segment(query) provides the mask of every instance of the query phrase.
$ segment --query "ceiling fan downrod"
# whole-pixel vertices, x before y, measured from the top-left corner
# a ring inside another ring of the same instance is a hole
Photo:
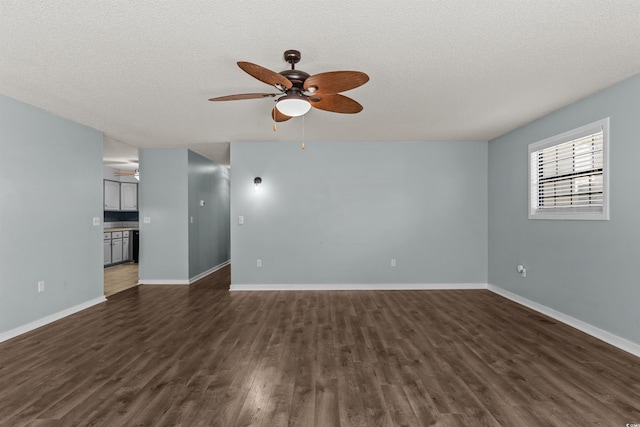
[[[285,62],[291,64],[291,70],[295,70],[295,64],[299,62],[301,59],[301,55],[300,51],[296,50],[286,50],[284,53],[284,58]]]
[[[292,83],[292,87],[285,92],[289,93],[291,92],[296,93],[294,92],[303,93],[303,87],[305,80],[311,75],[301,70],[297,70],[294,65],[299,62],[301,58],[301,53],[297,50],[288,50],[284,52],[284,57],[285,61],[291,64],[291,69],[282,71],[279,74],[285,77]]]

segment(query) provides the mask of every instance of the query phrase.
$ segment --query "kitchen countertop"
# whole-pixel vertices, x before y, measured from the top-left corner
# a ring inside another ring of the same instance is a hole
[[[109,232],[128,231],[126,230],[133,231],[137,231],[140,229],[136,227],[122,227],[120,228],[104,228],[103,231],[105,232]]]

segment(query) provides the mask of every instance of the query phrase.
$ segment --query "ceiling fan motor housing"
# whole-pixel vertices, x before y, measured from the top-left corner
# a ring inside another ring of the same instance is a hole
[[[310,75],[304,71],[292,69],[293,70],[285,70],[278,73],[290,80],[294,87],[298,88],[302,90],[304,82]]]

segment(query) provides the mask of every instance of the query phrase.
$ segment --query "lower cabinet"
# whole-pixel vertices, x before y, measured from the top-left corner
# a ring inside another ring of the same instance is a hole
[[[104,233],[104,243],[103,247],[104,255],[104,265],[106,266],[111,264],[112,263],[112,259],[111,254],[112,254],[111,247],[111,233]]]
[[[130,242],[130,233],[129,229],[124,231],[104,232],[104,266],[107,266],[132,260],[132,254]]]
[[[122,262],[123,260],[122,242],[122,238],[118,238],[120,239],[112,239],[112,248],[111,261],[113,264]]]

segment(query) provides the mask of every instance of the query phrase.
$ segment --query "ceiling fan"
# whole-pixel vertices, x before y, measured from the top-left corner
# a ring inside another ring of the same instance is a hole
[[[139,170],[137,169],[134,170],[136,171],[115,171],[114,174],[116,176],[132,176],[137,180],[139,181]]]
[[[224,96],[209,99],[209,101],[225,101],[277,97],[276,104],[271,113],[273,119],[277,122],[282,122],[307,113],[311,107],[331,112],[350,114],[361,112],[363,108],[358,102],[339,93],[356,88],[366,83],[369,79],[366,73],[355,71],[334,71],[311,75],[301,70],[295,70],[295,64],[301,60],[301,53],[296,50],[286,50],[283,59],[291,65],[291,69],[277,73],[258,65],[247,62],[237,62],[238,66],[244,71],[253,77],[276,88],[281,93],[249,93]]]

